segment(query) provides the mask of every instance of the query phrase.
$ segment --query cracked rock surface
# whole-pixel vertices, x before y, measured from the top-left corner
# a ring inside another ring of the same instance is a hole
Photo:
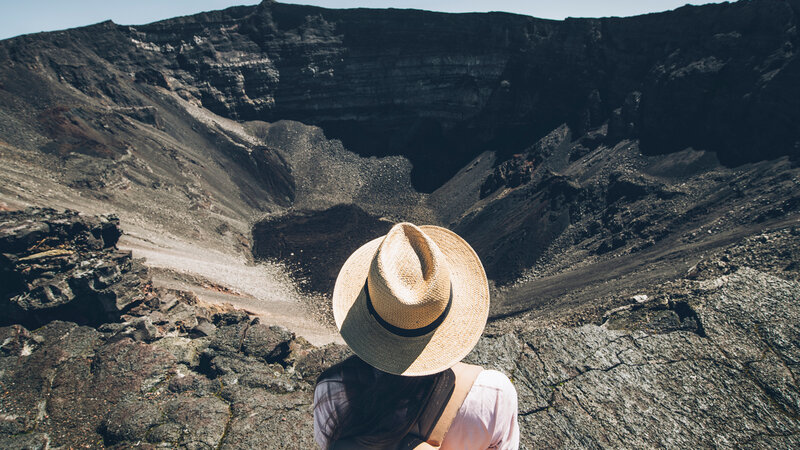
[[[653,447],[686,448],[694,447],[751,448],[766,446],[792,448],[800,444],[800,405],[797,393],[800,284],[744,267],[735,274],[699,283],[688,303],[703,325],[704,333],[675,329],[665,332],[608,328],[615,318],[613,313],[602,326],[588,325],[579,328],[533,329],[518,334],[484,337],[469,359],[506,372],[518,388],[523,445],[529,448],[648,448]],[[660,309],[655,304],[644,308]]]

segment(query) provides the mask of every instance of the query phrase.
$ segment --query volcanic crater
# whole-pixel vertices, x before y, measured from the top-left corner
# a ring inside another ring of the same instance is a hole
[[[468,360],[506,372],[518,388],[523,448],[742,447],[794,448],[800,445],[800,335],[798,302],[800,263],[800,72],[797,0],[741,0],[626,18],[547,20],[503,13],[449,14],[413,10],[329,9],[269,2],[130,27],[111,23],[0,40],[0,372],[0,448],[168,446],[186,448],[312,448],[311,395],[316,374],[348,354],[333,325],[327,304],[338,269],[353,250],[401,221],[444,226],[460,234],[479,254],[490,280],[492,302],[487,330]]]

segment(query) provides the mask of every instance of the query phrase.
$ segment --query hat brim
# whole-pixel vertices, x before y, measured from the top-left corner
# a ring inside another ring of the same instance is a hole
[[[419,376],[437,373],[452,367],[467,355],[476,344],[481,335],[487,321],[489,308],[489,289],[484,269],[477,255],[468,243],[448,229],[429,225],[419,227],[435,242],[445,257],[450,273],[453,295],[451,309],[441,324],[430,333],[417,337],[402,337],[387,330],[372,317],[367,308],[365,286],[370,266],[383,237],[375,239],[365,244],[353,253],[344,264],[335,283],[332,303],[334,318],[343,339],[358,356],[370,365],[388,373],[410,376]]]

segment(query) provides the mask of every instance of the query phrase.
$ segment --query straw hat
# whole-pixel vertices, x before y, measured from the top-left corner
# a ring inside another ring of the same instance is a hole
[[[409,222],[395,225],[386,235],[366,243],[352,254],[344,264],[337,278],[333,295],[333,311],[336,324],[344,340],[357,355],[372,366],[389,373],[411,376],[428,375],[442,371],[454,365],[470,352],[479,339],[487,320],[489,305],[489,293],[486,275],[480,260],[469,244],[450,230],[435,226],[415,226]]]

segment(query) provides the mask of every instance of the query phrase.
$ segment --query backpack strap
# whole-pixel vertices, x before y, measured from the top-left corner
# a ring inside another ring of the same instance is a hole
[[[459,362],[452,369],[455,374],[455,384],[453,392],[431,433],[427,436],[426,443],[437,448],[441,445],[461,406],[465,400],[476,379],[483,369],[482,367]]]
[[[418,419],[417,432],[413,432],[406,435],[399,445],[397,450],[434,450],[440,447],[460,408],[467,396],[477,377],[483,369],[479,366],[459,363],[444,373],[440,383],[435,386],[426,406]]]

